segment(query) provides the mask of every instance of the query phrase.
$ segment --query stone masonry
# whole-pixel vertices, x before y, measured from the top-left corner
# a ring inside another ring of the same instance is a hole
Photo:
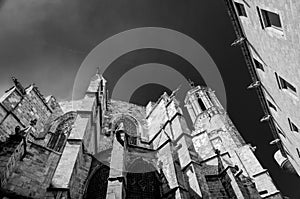
[[[163,94],[155,103],[149,102],[146,107],[107,98],[106,81],[100,74],[96,74],[92,79],[83,99],[74,101],[58,103],[52,95],[45,99],[34,85],[25,88],[14,78],[15,85],[5,93],[0,102],[0,127],[1,149],[0,158],[1,198],[60,198],[133,199],[137,198],[154,199],[158,198],[175,199],[201,199],[228,198],[246,199],[267,198],[278,199],[282,198],[267,171],[260,164],[256,158],[252,147],[245,142],[233,124],[211,89],[204,87],[194,87],[187,93],[185,105],[188,110],[194,125],[193,132],[189,129],[178,102],[174,95]]]

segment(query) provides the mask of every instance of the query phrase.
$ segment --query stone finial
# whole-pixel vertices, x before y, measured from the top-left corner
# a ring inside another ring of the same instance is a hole
[[[13,82],[14,83],[16,88],[24,95],[26,94],[25,90],[23,86],[21,84],[17,79],[18,78],[16,78],[13,76],[11,77]]]
[[[170,96],[170,98],[174,97],[179,90],[180,90],[181,86],[181,84],[174,90],[173,90]]]
[[[100,73],[100,69],[99,65],[96,69],[96,74],[101,75]]]
[[[188,79],[189,85],[190,83],[191,88],[195,88],[195,86],[194,82],[190,79]]]

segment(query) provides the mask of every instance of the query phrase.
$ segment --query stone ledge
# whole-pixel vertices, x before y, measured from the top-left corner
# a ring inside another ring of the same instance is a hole
[[[257,173],[252,175],[254,177],[256,177],[269,172],[268,171],[267,169],[263,169],[263,170]]]
[[[69,141],[70,140],[84,140],[86,130],[89,120],[89,118],[83,118],[79,116],[75,119],[74,126],[67,140]]]
[[[54,174],[51,183],[53,188],[69,188],[69,182],[70,182],[73,170],[74,169],[78,154],[80,150],[81,145],[70,145],[68,142],[65,147],[62,155]]]
[[[269,194],[269,195],[263,197],[261,198],[266,199],[274,196],[278,194],[281,196],[281,195],[280,191],[276,191],[274,192]]]

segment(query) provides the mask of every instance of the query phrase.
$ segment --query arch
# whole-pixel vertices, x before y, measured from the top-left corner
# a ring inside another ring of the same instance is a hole
[[[131,116],[126,115],[122,115],[117,118],[119,119],[114,120],[113,127],[113,128],[116,133],[116,138],[121,145],[124,146],[125,139],[126,141],[127,139],[127,143],[131,145],[137,145],[138,139],[141,135],[141,131],[139,129],[139,124],[135,118]],[[116,131],[116,129],[122,130],[120,131]]]
[[[159,175],[155,168],[149,163],[145,161],[141,158],[139,158],[131,164],[129,168],[129,171],[135,171],[133,172],[129,172],[126,174],[126,178],[127,182],[126,187],[127,192],[126,193],[126,199],[135,199],[139,198],[148,199],[152,199],[161,198],[161,191]]]
[[[107,188],[108,185],[109,169],[110,171],[109,167],[100,163],[100,164],[95,167],[91,172],[86,182],[86,184],[83,198],[86,199],[92,198],[95,199],[101,199],[106,198]]]
[[[47,133],[45,141],[46,141],[47,147],[48,147],[56,151],[60,152],[62,151],[66,141],[71,131],[73,123],[74,123],[77,115],[77,113],[73,111],[70,111],[61,116],[52,122],[52,123],[46,133]]]
[[[133,136],[137,136],[136,137],[141,135],[142,131],[142,127],[141,126],[136,118],[128,114],[121,114],[114,118],[112,122],[112,130],[115,131],[120,123],[123,122],[125,122],[124,125],[124,129],[128,131],[126,132],[130,134]],[[129,133],[130,132],[136,132],[134,133]],[[126,123],[126,126],[125,124]]]
[[[48,131],[52,133],[54,133],[59,125],[60,125],[64,122],[68,121],[69,120],[75,120],[75,119],[77,115],[78,114],[74,111],[70,111],[66,113],[55,119],[50,125]]]

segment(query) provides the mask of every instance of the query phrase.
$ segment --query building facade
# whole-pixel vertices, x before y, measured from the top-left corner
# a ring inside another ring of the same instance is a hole
[[[224,0],[238,39],[231,45],[237,45],[241,47],[244,56],[251,76],[253,81],[248,88],[256,90],[265,113],[261,120],[262,122],[267,121],[269,123],[274,139],[270,144],[276,144],[279,150],[274,154],[274,158],[283,169],[300,174],[300,116],[299,111],[300,105],[299,101],[300,69],[300,58],[299,54],[300,50],[300,3],[296,0],[285,1],[279,0],[250,0]]]
[[[244,141],[211,89],[204,87],[193,87],[188,91],[185,101],[185,105],[188,110],[194,125],[194,130],[190,132],[178,102],[173,95],[163,94],[156,103],[151,102],[145,107],[125,102],[108,99],[106,87],[106,80],[97,73],[92,79],[84,98],[76,101],[58,103],[53,96],[44,98],[34,85],[25,88],[14,78],[15,85],[1,98],[0,108],[0,118],[1,148],[0,158],[1,198],[97,198],[118,199],[125,198],[129,199],[140,198],[150,199],[163,198],[185,199],[192,198],[236,198],[240,199],[261,198],[282,198],[281,194],[277,189],[267,171],[260,164],[254,154],[254,149]]]

